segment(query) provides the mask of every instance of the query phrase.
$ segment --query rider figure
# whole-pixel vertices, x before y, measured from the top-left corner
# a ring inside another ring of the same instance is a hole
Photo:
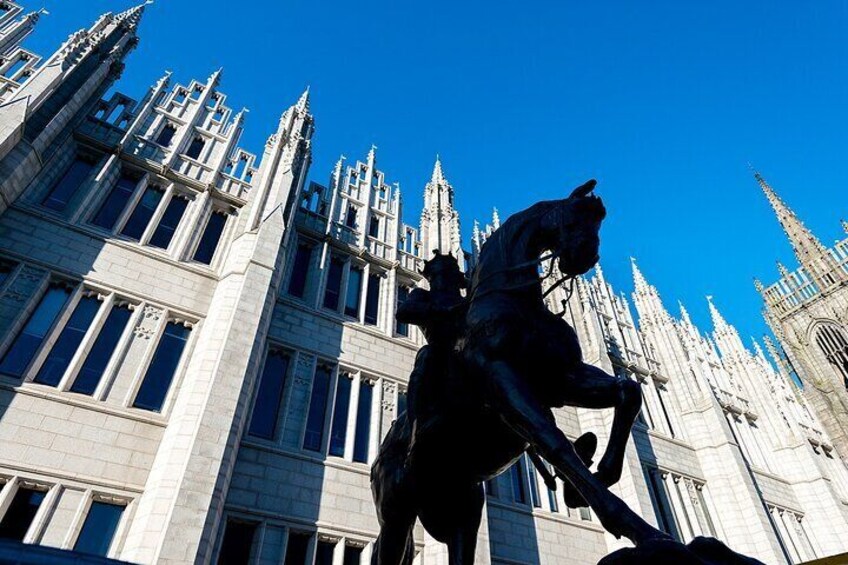
[[[407,416],[411,432],[409,450],[411,454],[419,432],[429,424],[437,406],[446,396],[451,363],[455,361],[454,348],[460,332],[466,301],[460,291],[467,286],[465,276],[459,268],[457,260],[452,254],[442,254],[436,249],[433,258],[425,263],[422,273],[429,284],[429,290],[416,288],[398,308],[396,317],[399,322],[413,324],[420,327],[428,343],[420,349],[416,357],[414,368],[410,376],[408,391]]]

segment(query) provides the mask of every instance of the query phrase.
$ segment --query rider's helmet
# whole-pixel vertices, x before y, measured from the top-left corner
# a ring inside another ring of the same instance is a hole
[[[465,274],[460,270],[457,259],[451,253],[443,254],[438,250],[433,251],[434,256],[429,260],[424,262],[424,267],[421,272],[426,279],[432,284],[436,278],[440,278],[446,286],[456,288],[465,288],[467,285]]]

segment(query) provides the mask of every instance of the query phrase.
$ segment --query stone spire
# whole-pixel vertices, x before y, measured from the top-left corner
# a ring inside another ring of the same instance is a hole
[[[827,288],[845,277],[845,273],[839,268],[831,254],[818,239],[776,193],[773,189],[758,172],[754,170],[754,177],[767,198],[792,246],[794,252],[799,262],[805,269],[811,278],[822,288]]]
[[[634,257],[630,257],[634,283],[635,293],[645,293],[649,291],[650,287],[647,282],[639,268]]]
[[[424,194],[424,203],[420,223],[420,233],[422,245],[426,259],[435,251],[445,254],[450,253],[456,257],[462,270],[466,269],[464,255],[461,245],[459,216],[454,207],[454,189],[446,179],[439,156],[437,154],[430,181],[426,184]]]
[[[713,297],[710,295],[706,296],[708,304],[709,310],[714,328],[715,332],[720,332],[726,330],[729,326],[729,325],[718,310],[713,302]]]
[[[845,233],[848,234],[848,221],[844,220],[840,220],[842,228]]]
[[[498,209],[495,207],[493,210],[492,221],[492,225],[494,229],[498,229],[500,226],[501,221],[500,220]]]
[[[309,112],[309,106],[310,88],[311,87],[307,86],[303,93],[302,93],[295,106],[298,111],[305,114]]]
[[[10,54],[21,45],[25,38],[31,34],[39,20],[42,14],[48,14],[47,10],[43,9],[29,13],[16,20],[10,19],[15,17],[15,13],[19,13],[19,6],[13,13],[7,12],[9,19],[5,18],[0,18],[0,55],[5,55]]]

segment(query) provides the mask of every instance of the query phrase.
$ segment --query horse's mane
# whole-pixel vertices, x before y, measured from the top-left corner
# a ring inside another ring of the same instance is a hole
[[[563,200],[550,200],[538,202],[522,211],[512,215],[497,229],[487,239],[481,249],[478,265],[482,265],[487,256],[494,252],[490,249],[500,247],[505,243],[510,243],[515,241],[517,237],[521,237],[521,233],[528,222],[532,222],[537,220],[551,211],[554,207],[563,203]]]

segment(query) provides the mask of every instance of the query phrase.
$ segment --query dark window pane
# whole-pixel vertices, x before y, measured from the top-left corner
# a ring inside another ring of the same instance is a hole
[[[22,542],[30,526],[40,505],[45,497],[45,492],[24,488],[18,488],[9,506],[0,523],[0,539],[9,539]]]
[[[213,258],[227,220],[227,214],[216,212],[211,214],[194,255],[193,259],[201,263],[210,264]]]
[[[329,266],[326,286],[323,304],[326,309],[338,310],[344,263],[339,258],[332,258]]]
[[[52,188],[47,196],[42,203],[46,207],[58,211],[64,210],[70,200],[87,177],[93,168],[92,164],[77,158],[70,166],[56,184]]]
[[[361,565],[362,548],[346,545],[344,553],[343,565]]]
[[[374,237],[379,237],[379,226],[380,224],[378,216],[372,215],[369,222],[369,236]]]
[[[185,155],[193,159],[198,159],[205,145],[205,141],[200,137],[195,137],[192,141],[188,148]]]
[[[297,249],[293,266],[289,282],[288,294],[301,298],[304,296],[308,274],[309,264],[311,260],[312,248],[309,246],[301,244]]]
[[[345,304],[345,314],[357,318],[359,317],[359,305],[363,276],[363,272],[361,268],[351,267],[349,274]]]
[[[118,180],[103,203],[92,221],[93,224],[106,229],[111,230],[124,210],[132,195],[136,187],[136,180],[122,176]]]
[[[290,532],[286,546],[284,565],[306,565],[306,557],[310,536],[306,534],[294,532]]]
[[[165,192],[161,188],[154,186],[148,186],[127,222],[120,233],[137,241],[141,238],[147,226],[154,214]]]
[[[133,404],[134,407],[155,411],[160,411],[174,376],[191,330],[183,325],[169,321],[157,347],[152,360]]]
[[[170,124],[166,124],[160,131],[155,141],[155,142],[164,147],[168,147],[170,144],[176,132],[176,128]]]
[[[188,204],[188,200],[174,195],[170,200],[164,213],[160,221],[149,242],[150,245],[164,249],[168,247]]]
[[[270,439],[274,438],[284,386],[287,374],[289,362],[289,357],[279,350],[269,350],[266,359],[255,402],[249,430],[249,435]]]
[[[524,467],[526,470],[529,482],[531,503],[533,507],[540,508],[541,506],[541,502],[536,472],[535,468],[527,455],[525,453],[524,460]]]
[[[75,551],[103,556],[107,555],[124,510],[125,506],[96,501],[92,503],[74,547]]]
[[[345,224],[347,227],[355,229],[357,223],[356,218],[357,220],[357,210],[355,206],[349,205],[346,216]]]
[[[402,392],[398,392],[397,413],[399,417],[402,414],[407,411],[407,407],[408,397],[407,392],[400,391]]]
[[[70,389],[73,392],[90,395],[94,393],[111,358],[130,318],[131,312],[127,306],[113,306],[82,366]]]
[[[249,563],[256,529],[256,524],[232,520],[228,520],[225,531],[218,560],[218,565],[241,565]]]
[[[408,299],[410,292],[409,288],[405,287],[398,287],[397,296],[397,311],[404,302]],[[409,337],[409,328],[408,324],[396,320],[396,334]]]
[[[1,288],[8,279],[15,267],[15,264],[9,261],[4,260],[0,258],[0,286]]]
[[[327,406],[331,369],[325,366],[319,366],[316,371],[314,376],[303,446],[306,450],[319,451],[322,443],[326,410]]]
[[[16,338],[0,363],[0,373],[21,377],[29,365],[60,312],[64,307],[71,293],[71,289],[61,286],[50,286],[43,296],[20,333]]]
[[[377,325],[379,303],[381,276],[371,274],[369,278],[366,300],[364,322],[369,325]]]
[[[526,496],[522,474],[520,460],[513,464],[509,471],[511,484],[513,493],[513,501],[523,504],[526,503]]]
[[[314,565],[332,565],[333,561],[333,555],[336,544],[328,541],[319,541],[317,544]]]
[[[366,463],[368,459],[370,433],[372,400],[373,396],[373,384],[364,381],[361,381],[358,402],[356,424],[353,459],[354,461]]]
[[[337,382],[333,414],[331,428],[329,452],[330,455],[342,457],[344,454],[346,439],[347,425],[352,384],[351,378],[346,374],[339,374]]]
[[[57,386],[68,367],[72,358],[76,352],[98,311],[101,303],[95,296],[88,296],[81,299],[71,315],[40,369],[35,379],[36,382],[52,386]]]

